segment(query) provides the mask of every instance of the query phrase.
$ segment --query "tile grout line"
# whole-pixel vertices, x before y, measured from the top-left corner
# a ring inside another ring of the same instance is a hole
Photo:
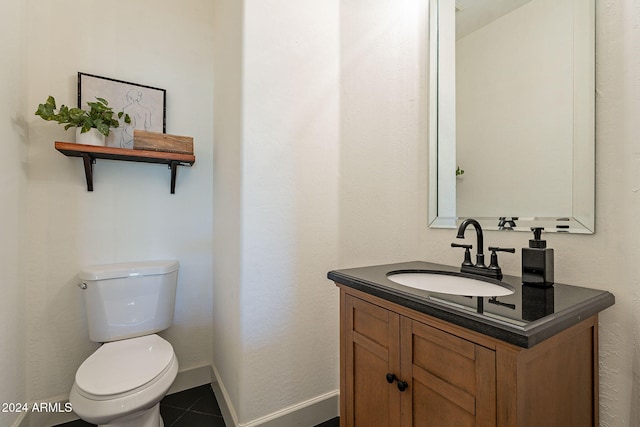
[[[185,415],[187,411],[186,410],[184,411],[173,421],[169,427],[171,427],[177,424],[180,419]]]

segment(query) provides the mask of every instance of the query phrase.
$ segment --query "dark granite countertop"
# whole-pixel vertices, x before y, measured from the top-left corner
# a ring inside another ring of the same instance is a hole
[[[406,307],[521,347],[528,348],[613,305],[616,299],[610,292],[557,283],[548,288],[540,288],[523,285],[519,277],[505,275],[500,283],[515,290],[512,295],[495,297],[470,297],[425,291],[401,285],[388,279],[387,275],[391,272],[435,271],[458,275],[467,276],[459,273],[459,268],[420,261],[390,264],[330,271],[327,276],[331,280],[345,286],[356,289]]]

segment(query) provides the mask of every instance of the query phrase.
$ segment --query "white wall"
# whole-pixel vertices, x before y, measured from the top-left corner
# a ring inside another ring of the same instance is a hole
[[[324,278],[327,271],[337,263],[338,109],[338,2],[310,0],[297,2],[283,0],[234,2],[219,0],[216,4],[216,35],[226,43],[216,44],[216,135],[214,204],[217,236],[222,238],[215,247],[214,320],[214,364],[214,368],[236,425],[255,425],[285,415],[298,405],[306,406],[327,393],[334,398],[337,388],[337,292]]]
[[[325,274],[337,262],[338,120],[338,0],[308,0],[292,2],[287,0],[245,1],[243,75],[243,123],[242,212],[241,319],[242,353],[240,421],[245,422],[309,400],[337,389],[337,377],[331,374],[337,366],[337,291],[326,283]]]
[[[95,1],[62,0],[54,2],[29,2],[27,23],[28,45],[28,91],[22,94],[28,104],[29,148],[29,171],[26,335],[28,399],[32,400],[68,394],[76,369],[98,345],[88,340],[82,292],[76,287],[76,275],[82,265],[154,259],[177,259],[181,262],[174,325],[161,334],[173,344],[182,369],[209,363],[211,355],[212,227],[213,61],[213,5],[204,0],[187,0],[180,3],[148,0],[135,2],[116,0],[107,7]],[[94,168],[94,191],[87,193],[82,162],[78,159],[65,157],[53,149],[54,141],[73,141],[74,133],[32,115],[38,104],[53,94],[59,103],[76,105],[76,75],[78,71],[164,88],[167,92],[167,133],[194,136],[196,162],[193,168],[179,168],[175,195],[169,193],[170,175],[167,166],[98,160]]]
[[[214,365],[237,425],[259,425],[299,405],[335,392],[338,387],[338,311],[337,290],[325,277],[328,270],[352,264],[400,261],[417,254],[424,199],[413,195],[424,191],[426,172],[420,158],[426,153],[425,53],[426,44],[425,5],[417,0],[368,2],[364,1],[244,2],[244,8],[222,0],[216,4],[216,12],[225,13],[225,29],[216,28],[228,43],[216,52],[216,163],[214,179],[219,190],[214,193],[215,217],[221,228],[223,215],[227,215],[224,243],[215,249],[216,274],[215,291],[225,301],[214,298],[214,310],[229,313],[224,330],[214,331]],[[239,317],[226,305],[239,304]],[[237,109],[237,94],[242,93],[242,111]],[[242,62],[232,49],[243,47]],[[233,215],[241,212],[241,224],[237,226]],[[238,234],[241,238],[239,255],[235,255]],[[241,270],[239,281],[233,274],[239,264]],[[241,191],[241,202],[236,201],[233,191]],[[241,89],[235,78],[242,72]],[[234,286],[239,286],[239,301],[235,294]],[[240,337],[239,350],[236,346],[236,332]],[[278,425],[290,425],[281,417]]]
[[[340,164],[340,266],[353,266],[411,260],[417,258],[420,232],[426,227],[427,217],[423,214],[426,208],[427,98],[426,72],[428,53],[427,11],[426,2],[418,0],[378,0],[374,2],[363,0],[341,1],[340,21],[341,107]]]
[[[240,349],[240,286],[241,250],[240,246],[241,232],[242,152],[242,108],[243,2],[235,0],[215,0],[214,5],[214,95],[214,119],[213,216],[214,220],[213,249],[213,288],[212,311],[213,315],[212,334],[213,345],[212,362],[219,385],[223,390],[223,396],[218,396],[221,402],[228,400],[228,405],[238,409],[240,398],[240,372],[241,366]]]
[[[25,324],[25,240],[23,236],[26,232],[27,152],[27,130],[25,112],[24,95],[26,80],[23,73],[25,58],[24,54],[23,23],[24,9],[22,0],[11,0],[3,2],[0,18],[0,56],[4,60],[0,82],[0,134],[4,165],[0,169],[0,271],[2,275],[0,282],[1,295],[0,300],[0,403],[21,402],[26,401]],[[11,425],[19,413],[0,412],[0,425]]]

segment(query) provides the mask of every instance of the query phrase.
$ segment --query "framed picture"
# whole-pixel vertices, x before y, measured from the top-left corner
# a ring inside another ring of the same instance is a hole
[[[144,85],[94,75],[78,72],[78,107],[85,109],[87,102],[93,102],[97,97],[104,98],[115,112],[123,111],[131,117],[131,124],[126,124],[122,119],[119,127],[112,130],[106,141],[107,146],[133,149],[133,134],[135,129],[166,133],[166,90]]]

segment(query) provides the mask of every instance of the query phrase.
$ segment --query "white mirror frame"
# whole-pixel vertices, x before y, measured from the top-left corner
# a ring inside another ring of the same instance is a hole
[[[455,228],[462,219],[456,216],[456,171],[455,66],[455,0],[431,0],[429,8],[429,160],[429,226],[435,228]],[[544,227],[546,232],[559,232],[589,234],[595,233],[595,0],[573,0],[575,21],[574,32],[574,69],[573,172],[573,186],[572,215],[563,218],[521,217],[515,221],[516,227],[499,228],[499,218],[476,218],[485,229],[494,230],[503,229],[519,231],[529,231],[531,227]]]

